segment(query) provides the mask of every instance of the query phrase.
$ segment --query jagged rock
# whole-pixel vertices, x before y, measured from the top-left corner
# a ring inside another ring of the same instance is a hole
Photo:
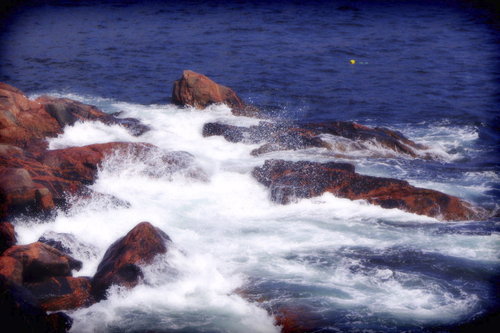
[[[354,172],[354,166],[344,163],[322,163],[305,161],[293,162],[281,160],[267,160],[263,166],[255,168],[252,174],[259,182],[270,188],[272,200],[284,204],[288,203],[296,198],[310,198],[329,192],[339,197],[355,200],[362,199],[385,208],[396,208],[413,213],[445,220],[469,220],[483,218],[485,213],[480,209],[473,207],[468,203],[458,198],[437,191],[419,188],[412,186],[407,182],[401,180],[361,175]]]
[[[99,121],[109,125],[118,124],[128,129],[133,135],[138,136],[150,130],[150,128],[134,118],[126,118],[122,119],[106,113],[94,106],[86,104],[73,100],[65,98],[58,98],[47,96],[42,96],[36,99],[36,102],[40,103],[45,109],[59,124],[62,127],[73,124],[78,121]]]
[[[106,291],[111,285],[115,284],[131,288],[137,285],[140,277],[142,277],[142,271],[138,265],[151,263],[156,255],[168,252],[168,243],[171,241],[168,235],[148,222],[141,222],[122,238],[113,243],[107,251],[98,267],[92,282],[93,289],[93,293],[97,300],[105,298]]]
[[[28,283],[26,286],[38,301],[42,309],[49,311],[67,310],[74,309],[81,307],[87,307],[94,303],[94,299],[91,295],[91,281],[89,277],[78,277],[59,276],[48,278],[40,282],[34,283]]]
[[[14,226],[9,222],[0,222],[0,255],[7,249],[12,246],[16,244],[17,241]]]
[[[41,332],[48,333],[59,333],[68,332],[72,325],[72,319],[64,313],[59,312],[48,315],[39,305],[37,301],[31,292],[25,288],[11,281],[0,275],[0,321],[2,324],[2,331],[8,332],[31,333]]]
[[[11,247],[5,251],[3,255],[13,258],[20,262],[23,270],[22,273],[23,283],[30,282],[38,282],[48,277],[57,276],[71,276],[71,272],[73,269],[78,270],[82,268],[82,262],[75,259],[70,256],[63,253],[58,250],[43,243],[36,242],[26,245],[18,245]]]
[[[230,107],[234,115],[240,115],[253,116],[258,115],[259,111],[254,107],[245,104],[239,96],[230,88],[216,83],[204,75],[188,70],[184,70],[181,78],[174,82],[172,94],[172,102],[179,105],[192,106],[199,109],[203,109],[212,104],[223,103]]]

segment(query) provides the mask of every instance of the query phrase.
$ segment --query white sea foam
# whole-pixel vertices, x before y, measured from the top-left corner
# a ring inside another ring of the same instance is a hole
[[[96,100],[114,110],[123,110],[123,117],[135,117],[151,127],[152,131],[135,138],[119,126],[108,126],[94,122],[78,123],[68,128],[58,137],[50,140],[50,148],[56,148],[112,141],[138,141],[152,143],[167,151],[186,151],[194,156],[195,167],[203,170],[207,179],[201,180],[182,172],[163,177],[146,172],[147,165],[133,158],[110,158],[103,165],[91,189],[110,196],[96,196],[75,205],[68,212],[60,212],[52,222],[34,225],[28,221],[17,221],[20,244],[32,242],[47,231],[71,233],[83,242],[93,244],[98,255],[86,258],[80,253],[73,254],[84,262],[82,270],[75,274],[92,276],[107,248],[141,221],[148,221],[166,232],[172,239],[174,245],[166,256],[157,257],[154,264],[146,267],[144,281],[133,290],[111,289],[108,300],[71,313],[75,320],[72,332],[97,332],[115,329],[142,329],[141,321],[148,320],[155,328],[190,329],[235,332],[271,332],[279,330],[273,324],[273,318],[258,304],[243,299],[235,290],[244,287],[249,279],[256,278],[326,288],[328,295],[321,295],[326,310],[331,305],[366,306],[373,313],[387,313],[398,318],[413,316],[422,321],[453,320],[467,312],[478,300],[474,294],[456,296],[448,293],[442,286],[425,281],[416,276],[387,268],[371,268],[370,274],[350,270],[351,262],[344,258],[335,264],[323,266],[289,259],[290,255],[310,254],[319,258],[325,251],[336,257],[335,251],[348,247],[363,247],[374,250],[404,246],[410,246],[419,250],[472,259],[498,261],[497,236],[433,235],[424,228],[410,229],[394,227],[393,224],[433,225],[437,220],[392,209],[384,209],[364,202],[337,198],[329,194],[284,206],[270,202],[268,190],[251,177],[250,171],[270,156],[298,159],[308,156],[306,152],[277,152],[265,157],[254,158],[249,154],[257,145],[229,143],[220,137],[202,138],[202,125],[209,121],[244,122],[246,127],[255,123],[254,119],[233,117],[225,106],[213,106],[208,110],[181,109],[170,105],[154,105],[148,106]],[[318,158],[328,160],[327,155]]]

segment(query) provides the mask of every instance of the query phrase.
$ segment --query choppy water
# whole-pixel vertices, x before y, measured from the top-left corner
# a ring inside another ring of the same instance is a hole
[[[147,161],[116,155],[107,160],[92,188],[131,203],[128,207],[98,198],[78,202],[69,212],[60,212],[52,221],[17,220],[17,229],[22,243],[35,241],[46,232],[70,232],[93,250],[74,249],[85,265],[79,275],[92,275],[107,247],[141,221],[148,220],[171,236],[176,248],[147,268],[144,283],[132,290],[113,289],[108,300],[70,314],[76,319],[72,332],[277,332],[270,312],[282,307],[301,310],[303,318],[318,331],[454,331],[473,319],[498,311],[499,221],[441,223],[433,219],[325,195],[284,206],[269,202],[268,191],[251,177],[250,171],[268,158],[338,160],[322,149],[272,153],[256,158],[248,153],[258,145],[227,142],[221,137],[202,138],[201,128],[208,121],[222,121],[247,127],[257,120],[232,116],[227,108],[218,105],[204,111],[178,108],[169,104],[171,84],[186,67],[204,73],[229,86],[271,114],[300,121],[334,119],[388,126],[430,146],[439,159],[433,162],[401,157],[378,158],[379,146],[350,151],[345,160],[355,164],[359,173],[408,179],[413,185],[436,189],[493,209],[498,203],[498,58],[497,31],[474,10],[461,3],[395,2],[387,4],[359,1],[346,11],[343,2],[274,3],[216,2],[160,3],[111,2],[97,5],[86,0],[78,5],[39,5],[21,10],[7,20],[0,38],[0,79],[36,96],[45,93],[72,98],[98,106],[107,112],[124,111],[123,117],[136,117],[153,129],[139,138],[130,136],[124,128],[96,123],[78,123],[50,142],[51,149],[113,141],[148,141],[166,150],[184,150],[193,155],[195,167],[204,170],[207,181],[193,179],[181,172],[152,178]]]

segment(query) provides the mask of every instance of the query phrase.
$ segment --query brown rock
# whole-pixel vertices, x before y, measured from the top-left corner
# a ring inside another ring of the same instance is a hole
[[[353,200],[363,199],[373,204],[379,205],[385,208],[396,208],[413,213],[445,220],[468,220],[484,218],[484,211],[458,198],[437,191],[419,188],[410,185],[405,181],[393,179],[361,175],[354,172],[354,166],[343,163],[321,163],[304,161],[294,162],[279,160],[267,160],[263,166],[254,169],[253,176],[260,182],[270,188],[272,200],[284,204],[288,203],[296,198],[308,198],[318,196],[326,192],[332,193],[336,196]]]
[[[91,293],[91,285],[89,277],[63,277],[59,276],[57,277],[51,277],[40,282],[27,284],[26,286],[38,301],[42,309],[48,311],[68,310],[89,306],[94,302]]]
[[[11,257],[21,262],[23,269],[23,283],[41,281],[47,277],[58,276],[71,276],[71,271],[74,269],[79,270],[83,266],[81,262],[62,252],[43,243],[36,242],[31,244],[14,246],[5,251],[3,255]]]
[[[135,227],[124,237],[112,244],[105,254],[101,262],[93,279],[93,293],[97,300],[105,298],[105,291],[113,284],[124,286],[131,288],[137,285],[139,278],[142,277],[142,271],[138,265],[151,263],[156,255],[168,252],[167,244],[171,241],[167,234],[152,225],[148,222],[141,222]]]
[[[0,222],[0,255],[7,249],[12,246],[16,244],[17,241],[14,227],[11,223],[7,222]]]
[[[204,75],[188,70],[184,70],[181,78],[173,83],[172,100],[174,104],[192,106],[199,109],[203,109],[212,104],[223,103],[230,107],[235,115],[245,115],[250,116],[259,114],[256,108],[246,105],[236,93],[231,89],[225,86],[216,83]]]

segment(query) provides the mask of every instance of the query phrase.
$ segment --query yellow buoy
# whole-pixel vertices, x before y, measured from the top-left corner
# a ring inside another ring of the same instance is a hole
[[[350,60],[350,64],[355,64],[356,62],[356,60],[352,59]]]

